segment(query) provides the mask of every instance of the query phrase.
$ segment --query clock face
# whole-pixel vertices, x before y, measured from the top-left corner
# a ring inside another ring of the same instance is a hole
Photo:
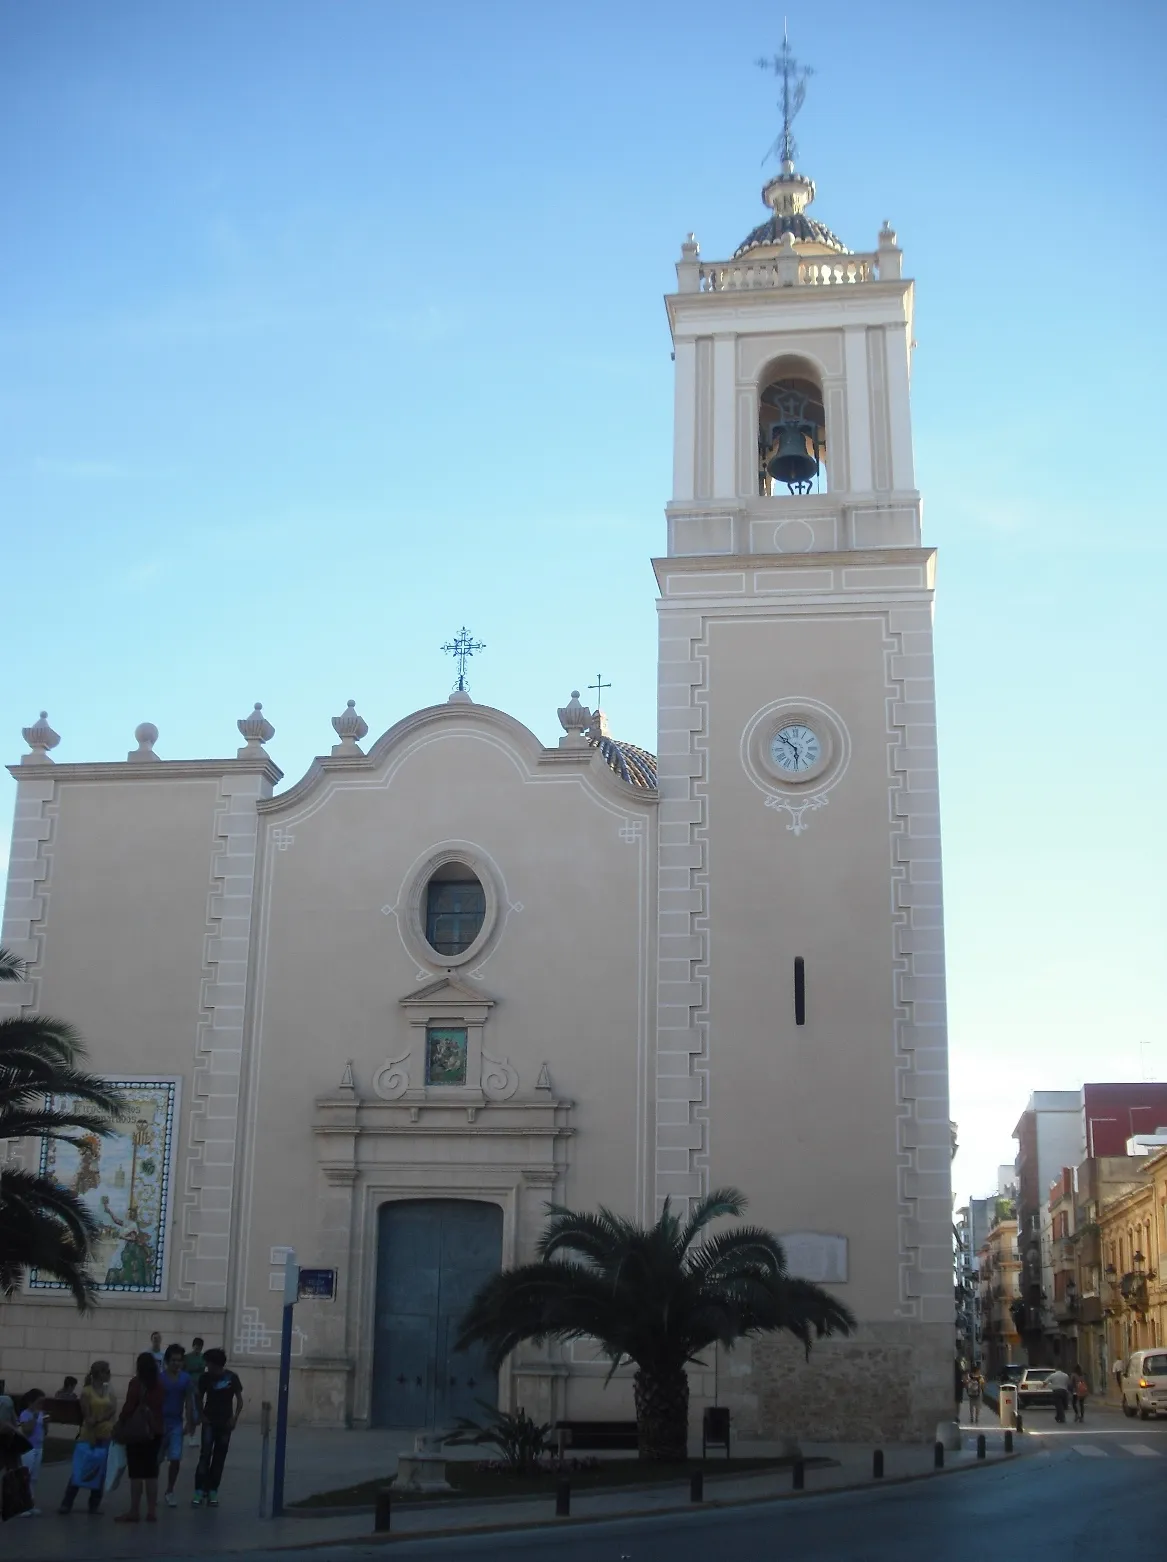
[[[818,735],[809,727],[800,723],[786,724],[776,732],[770,742],[770,758],[777,768],[793,777],[806,772],[817,765],[821,757],[822,747]]]

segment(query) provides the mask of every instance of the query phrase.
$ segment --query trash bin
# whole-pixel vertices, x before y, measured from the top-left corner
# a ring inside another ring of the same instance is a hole
[[[1002,1427],[1012,1429],[1016,1428],[1017,1414],[1017,1388],[1015,1384],[1007,1383],[1002,1383],[999,1388],[998,1416]]]

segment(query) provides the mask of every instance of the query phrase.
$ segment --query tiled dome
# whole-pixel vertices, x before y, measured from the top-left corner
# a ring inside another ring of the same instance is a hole
[[[605,734],[599,737],[588,734],[588,741],[592,747],[599,749],[610,769],[624,781],[634,786],[653,791],[657,790],[657,759],[655,755],[634,745],[617,741]]]
[[[816,243],[840,253],[849,253],[848,247],[826,226],[800,212],[774,213],[768,220],[754,229],[734,252],[734,258],[738,258],[752,249],[762,246],[778,246],[784,233],[790,233],[796,241]]]

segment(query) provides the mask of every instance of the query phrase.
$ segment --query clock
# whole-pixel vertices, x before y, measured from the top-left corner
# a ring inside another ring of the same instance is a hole
[[[813,728],[800,721],[791,720],[782,725],[771,737],[769,745],[769,758],[778,771],[792,779],[804,777],[820,768],[820,761],[823,757],[823,744]]]

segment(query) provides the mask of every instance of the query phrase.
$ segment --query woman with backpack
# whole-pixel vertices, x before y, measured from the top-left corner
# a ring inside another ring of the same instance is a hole
[[[130,1482],[130,1509],[114,1521],[121,1523],[140,1523],[142,1496],[146,1498],[146,1521],[157,1522],[157,1480],[163,1430],[164,1392],[157,1360],[150,1350],[139,1354],[136,1360],[136,1374],[129,1384],[125,1400],[113,1431],[113,1439],[125,1446],[127,1475]]]

